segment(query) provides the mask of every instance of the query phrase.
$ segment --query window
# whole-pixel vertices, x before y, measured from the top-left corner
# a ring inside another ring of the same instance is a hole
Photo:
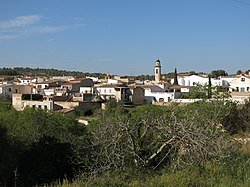
[[[241,78],[241,81],[244,82],[245,80],[245,78]]]
[[[44,105],[44,109],[47,110],[47,105]]]
[[[104,93],[106,93],[106,89],[104,89]]]
[[[38,105],[38,108],[41,108],[41,105]]]
[[[11,90],[13,89],[9,88],[9,92],[13,91]]]
[[[111,89],[110,88],[109,93],[111,93]]]
[[[249,87],[247,87],[247,91],[249,91]]]
[[[239,87],[236,87],[236,91],[239,92]]]
[[[35,108],[37,106],[33,105],[32,104],[32,108]]]
[[[158,69],[156,69],[156,74],[158,74]]]
[[[241,89],[240,87],[240,92],[245,92],[245,88],[243,86]]]

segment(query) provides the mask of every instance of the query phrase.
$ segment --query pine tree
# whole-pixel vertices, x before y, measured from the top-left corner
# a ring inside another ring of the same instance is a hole
[[[208,78],[208,98],[209,100],[212,96],[212,92],[211,87],[212,87],[211,82],[211,76],[209,73]]]
[[[174,76],[174,83],[172,84],[177,85],[178,85],[177,73],[177,69],[175,67]]]

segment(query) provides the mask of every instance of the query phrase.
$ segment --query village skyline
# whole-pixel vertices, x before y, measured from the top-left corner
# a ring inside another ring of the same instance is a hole
[[[90,76],[97,76],[95,77],[108,75],[115,76],[126,76],[130,77],[147,76],[152,76],[152,80],[154,76],[153,66],[154,67],[153,63],[152,62],[151,73],[147,74],[145,73],[133,75],[129,74],[125,72],[122,74],[118,74],[114,72],[114,74],[112,74],[108,72],[101,72],[103,71],[97,72],[90,72],[74,70],[70,70],[53,68],[46,68],[38,67],[34,68],[30,67],[0,67],[0,75],[8,75],[12,74],[13,76],[18,75],[22,76],[26,76],[26,74],[29,76],[40,75],[40,73],[45,75],[46,76],[50,76],[51,71],[52,72],[58,75],[62,75],[66,76],[69,75],[81,77]],[[178,74],[202,74],[211,75],[213,74],[222,72],[221,76],[227,76],[243,74],[247,74],[250,72],[250,68],[246,69],[238,69],[231,73],[229,73],[224,69],[213,69],[212,71],[208,72],[209,71],[204,72],[200,72],[192,70],[182,71],[184,72],[179,72],[177,68],[174,68],[172,71],[170,70],[167,72],[162,72],[163,77],[164,76],[168,75],[170,76],[174,73],[175,69],[176,69]]]

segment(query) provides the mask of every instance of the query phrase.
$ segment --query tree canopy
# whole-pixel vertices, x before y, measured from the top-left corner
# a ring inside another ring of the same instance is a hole
[[[211,73],[211,77],[214,78],[218,78],[220,76],[226,76],[229,74],[224,70],[213,70]]]

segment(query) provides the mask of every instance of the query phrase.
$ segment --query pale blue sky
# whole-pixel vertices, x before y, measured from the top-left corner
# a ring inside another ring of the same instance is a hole
[[[154,74],[154,62],[159,58],[162,63],[162,72],[167,73],[177,68],[179,72],[195,70],[194,71],[210,72],[217,69],[223,69],[230,73],[234,73],[239,69],[246,70],[250,69],[250,0],[0,0],[0,67],[33,67],[62,69],[89,72],[98,72],[123,75]]]

